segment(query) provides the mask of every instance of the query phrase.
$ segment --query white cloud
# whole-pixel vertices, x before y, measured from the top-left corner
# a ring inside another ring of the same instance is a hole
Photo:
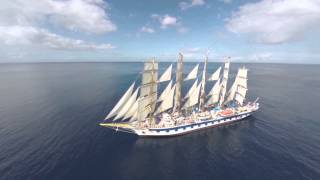
[[[165,29],[166,28],[169,26],[176,26],[177,24],[177,18],[169,15],[165,15],[159,18],[159,19],[161,26],[161,28]]]
[[[231,18],[227,20],[227,24],[226,26],[228,30],[235,33],[247,35],[255,40],[255,41],[268,44],[283,43],[296,40],[303,38],[304,35],[312,30],[320,30],[320,4],[319,0],[263,0],[256,3],[251,3],[241,6],[237,12],[234,12]]]
[[[68,38],[49,32],[44,29],[40,29],[30,26],[0,26],[0,41],[8,45],[39,45],[50,48],[54,49],[67,50],[88,50],[107,49],[111,49],[116,48],[110,44],[96,44],[85,42],[81,40],[74,39]]]
[[[192,7],[196,6],[200,6],[205,5],[205,1],[203,0],[192,0],[189,2],[183,1],[179,3],[179,6],[181,10],[186,10]]]
[[[169,27],[175,27],[178,32],[181,33],[186,33],[188,30],[177,17],[171,16],[167,14],[163,15],[156,14],[152,14],[151,17],[153,19],[157,20],[160,24],[160,28],[163,29],[167,29]]]
[[[180,51],[183,53],[183,54],[185,58],[201,58],[205,56],[208,52],[208,50],[206,49],[201,48],[197,47],[192,47],[194,48],[185,48]]]
[[[74,31],[80,31],[90,33],[94,33],[98,34],[103,33],[114,31],[118,28],[111,21],[106,11],[107,9],[107,4],[102,0],[70,0],[66,1],[48,0],[9,0],[1,3],[0,12],[0,25],[29,25],[43,23],[49,23],[66,28],[66,29]]]
[[[57,28],[63,28],[67,30],[97,34],[115,31],[117,27],[111,22],[109,17],[106,12],[107,4],[102,0],[70,0],[66,1],[56,0],[13,0],[1,2],[0,10],[0,43],[7,45],[31,45],[42,46],[47,48],[68,50],[111,49],[116,47],[110,44],[96,44],[66,37],[53,33],[44,27],[53,26]]]
[[[143,32],[150,33],[154,33],[155,31],[153,28],[145,26],[143,26],[140,31]]]

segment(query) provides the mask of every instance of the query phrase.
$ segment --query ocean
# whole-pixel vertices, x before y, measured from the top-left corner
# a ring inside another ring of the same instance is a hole
[[[260,110],[244,121],[225,126],[203,130],[182,136],[167,138],[139,138],[133,135],[116,132],[98,125],[133,81],[139,80],[138,75],[142,69],[143,63],[32,63],[28,64],[0,64],[0,180],[91,180],[95,179],[112,180],[160,180],[164,179],[181,180],[267,180],[320,180],[320,92],[320,65],[256,64],[244,64],[249,70],[248,99],[253,100],[260,96]],[[209,63],[208,71],[213,73],[222,63]],[[231,64],[231,79],[233,78],[237,68],[242,64]],[[185,70],[191,70],[195,63],[185,63]],[[159,66],[161,72],[170,64],[164,63]],[[190,83],[189,81],[184,87],[185,92]]]

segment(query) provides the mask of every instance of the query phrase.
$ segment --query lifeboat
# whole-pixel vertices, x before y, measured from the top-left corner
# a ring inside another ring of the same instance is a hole
[[[229,108],[224,110],[220,112],[219,111],[219,115],[224,117],[233,115],[234,113],[235,112],[231,109]]]

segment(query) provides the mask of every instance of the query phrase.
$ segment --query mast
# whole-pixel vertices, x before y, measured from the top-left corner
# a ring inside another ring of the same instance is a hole
[[[140,97],[138,105],[138,121],[141,121],[140,122],[145,120],[145,118],[149,116],[150,118],[149,125],[153,120],[153,114],[155,109],[157,98],[157,85],[158,67],[158,63],[153,59],[152,61],[146,62],[144,64],[144,68],[142,76],[142,80],[140,90]]]
[[[180,52],[179,54],[179,57],[177,62],[176,79],[175,99],[175,101],[174,111],[176,111],[180,112],[181,108],[182,100],[181,96],[182,96],[183,77],[183,56]]]
[[[206,70],[207,68],[208,56],[206,56],[204,64],[204,67],[202,76],[201,89],[200,98],[200,102],[199,106],[201,111],[204,111],[205,109],[206,93],[205,91],[207,78]]]
[[[219,102],[220,108],[224,103],[224,102],[227,86],[228,76],[230,63],[227,59],[227,62],[225,62],[224,70],[223,75],[222,85],[220,93],[220,98]]]

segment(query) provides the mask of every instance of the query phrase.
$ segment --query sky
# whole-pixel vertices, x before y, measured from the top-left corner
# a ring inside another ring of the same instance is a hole
[[[186,60],[201,61],[207,53],[210,61],[222,61],[226,57],[231,57],[231,60],[237,62],[308,63],[320,63],[320,0],[27,0],[0,0],[0,62],[84,62],[107,61],[144,61],[154,57],[160,61],[175,61],[179,52],[183,53]]]

